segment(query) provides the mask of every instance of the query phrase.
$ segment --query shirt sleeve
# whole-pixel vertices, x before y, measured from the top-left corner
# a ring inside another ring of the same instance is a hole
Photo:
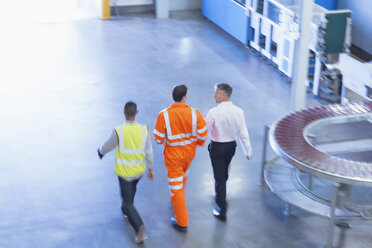
[[[154,128],[153,133],[154,137],[157,144],[163,144],[165,140],[165,132],[166,132],[164,116],[163,112],[160,112],[157,118],[155,129]]]
[[[210,109],[208,112],[205,120],[206,122],[207,129],[210,131],[212,126],[214,122],[212,112]]]
[[[197,144],[200,146],[204,145],[205,141],[207,137],[208,129],[206,123],[206,122],[200,112],[201,111],[196,110],[197,120]]]
[[[154,169],[153,168],[153,150],[151,140],[149,135],[148,134],[145,146],[145,158],[148,168]]]
[[[103,155],[111,151],[118,146],[118,136],[115,130],[115,128],[109,137],[105,142],[101,148],[100,149],[100,153]]]
[[[249,136],[248,130],[246,126],[245,119],[243,111],[241,111],[240,114],[239,129],[239,133],[238,133],[240,141],[241,141],[243,149],[244,154],[247,156],[252,156],[252,149]]]

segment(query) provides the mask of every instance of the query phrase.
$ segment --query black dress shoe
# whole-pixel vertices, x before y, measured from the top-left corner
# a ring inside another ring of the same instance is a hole
[[[171,217],[171,223],[172,225],[177,231],[182,232],[186,232],[187,230],[187,226],[182,226],[178,225],[174,217]]]
[[[350,229],[351,229],[351,225],[348,223],[344,221],[336,221],[335,225],[341,228]]]
[[[222,221],[226,221],[226,216],[225,214],[221,214],[220,209],[216,208],[214,208],[213,211],[213,215],[217,218]]]

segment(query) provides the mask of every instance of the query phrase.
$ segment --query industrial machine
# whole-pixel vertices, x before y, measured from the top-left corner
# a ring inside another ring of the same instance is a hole
[[[346,102],[354,100],[358,100],[363,99],[372,100],[372,62],[363,62],[347,54],[341,54],[338,62],[336,66],[342,73],[343,80],[342,78],[341,102]]]
[[[318,31],[316,47],[316,52],[317,62],[315,68],[315,72],[313,87],[312,89],[313,93],[323,99],[333,102],[341,102],[342,74],[341,70],[336,66],[339,61],[340,54],[344,53],[348,53],[351,45],[351,24],[352,22],[350,10],[339,10],[335,11],[328,11],[321,14],[320,23],[318,27]]]
[[[315,107],[289,114],[265,129],[261,177],[261,183],[268,186],[272,191],[287,203],[284,213],[289,215],[290,205],[318,216],[329,219],[327,247],[332,247],[333,241],[334,225],[349,227],[349,223],[370,223],[372,219],[372,193],[370,189],[372,182],[372,101],[359,102]],[[268,141],[277,155],[271,160],[267,159],[267,145]]]
[[[300,13],[302,0],[203,0],[203,14],[244,44],[252,48],[275,65],[279,71],[290,78],[293,74],[295,48],[300,34]],[[342,92],[338,89],[342,86],[339,76],[339,69],[329,65],[337,64],[340,53],[348,53],[351,42],[351,10],[329,10],[324,7],[332,8],[336,5],[335,1],[315,0],[312,11],[311,31],[309,45],[309,68],[307,84],[315,95],[333,102],[340,102]]]

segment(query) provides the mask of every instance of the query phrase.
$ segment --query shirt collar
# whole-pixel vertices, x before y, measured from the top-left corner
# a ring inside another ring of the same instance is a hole
[[[135,121],[127,121],[126,119],[125,123],[128,124],[133,124],[138,122]]]
[[[188,105],[184,103],[175,103],[171,104],[169,108],[173,108],[184,107],[188,107]]]
[[[226,105],[232,105],[232,101],[226,101],[219,103],[218,107]]]

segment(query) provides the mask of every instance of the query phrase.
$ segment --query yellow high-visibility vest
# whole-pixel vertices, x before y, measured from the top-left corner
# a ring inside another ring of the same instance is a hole
[[[115,152],[115,172],[118,176],[125,177],[133,177],[144,174],[145,170],[145,146],[148,135],[148,130],[145,125],[141,125],[137,123],[126,123],[115,128],[118,138],[119,143],[117,148]]]

